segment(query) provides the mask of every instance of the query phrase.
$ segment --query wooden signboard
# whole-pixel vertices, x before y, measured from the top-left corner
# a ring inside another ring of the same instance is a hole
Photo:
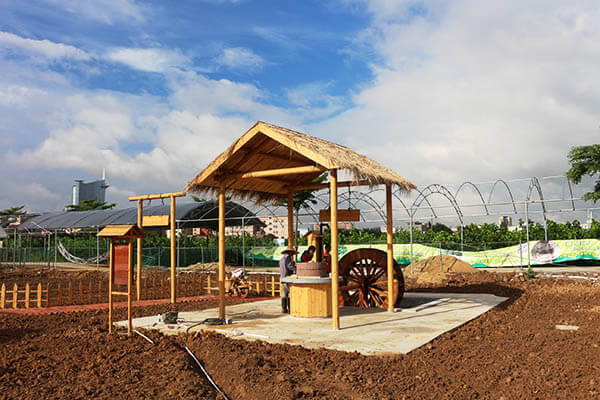
[[[114,244],[114,248],[113,277],[113,285],[128,285],[129,261],[129,244]]]
[[[338,209],[338,213],[337,216],[339,221],[351,221],[356,222],[360,221],[360,209]],[[326,209],[324,210],[320,210],[319,217],[321,222],[330,222],[331,219],[330,214],[330,209]]]
[[[142,221],[142,226],[144,227],[148,227],[165,226],[169,225],[169,215],[158,215],[156,216],[143,216]]]

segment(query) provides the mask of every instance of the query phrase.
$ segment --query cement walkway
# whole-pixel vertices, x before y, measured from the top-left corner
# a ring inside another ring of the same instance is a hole
[[[390,353],[407,353],[427,343],[443,333],[459,326],[479,316],[507,299],[489,294],[406,293],[403,302],[408,307],[392,313],[378,309],[362,309],[344,306],[340,310],[340,331],[333,330],[331,319],[327,318],[308,319],[295,317],[281,313],[280,300],[275,299],[245,304],[240,304],[227,307],[227,317],[232,319],[232,324],[220,326],[199,325],[192,327],[194,323],[218,316],[217,309],[179,313],[180,324],[166,325],[159,321],[157,316],[138,318],[133,320],[134,328],[157,329],[166,334],[183,334],[189,328],[189,333],[201,330],[212,330],[237,339],[256,340],[263,340],[270,343],[284,343],[311,348],[323,348],[372,355]],[[126,321],[119,321],[117,325],[126,326]]]

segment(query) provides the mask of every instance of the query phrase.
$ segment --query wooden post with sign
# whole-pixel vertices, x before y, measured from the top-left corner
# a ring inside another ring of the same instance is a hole
[[[137,223],[140,230],[144,227],[169,226],[171,234],[170,245],[170,273],[171,281],[170,298],[173,305],[176,301],[176,239],[176,198],[185,196],[186,192],[173,192],[169,193],[152,194],[128,197],[128,200],[138,202],[138,216]],[[170,199],[170,215],[147,216],[143,216],[143,200],[164,199],[166,198]],[[141,286],[141,263],[142,265],[141,255],[142,249],[141,240],[138,240],[137,252],[138,250],[137,263],[138,267],[137,272],[137,280],[136,284],[137,290],[137,299],[140,300]]]
[[[127,296],[128,312],[128,334],[132,334],[132,302],[133,268],[134,263],[133,250],[133,243],[134,239],[141,239],[144,235],[142,229],[136,225],[114,225],[107,226],[96,235],[102,237],[108,237],[110,241],[109,285],[109,322],[108,331],[112,334],[113,322],[113,295],[118,296]],[[126,285],[126,292],[121,288]],[[120,290],[115,290],[115,287],[120,288]]]

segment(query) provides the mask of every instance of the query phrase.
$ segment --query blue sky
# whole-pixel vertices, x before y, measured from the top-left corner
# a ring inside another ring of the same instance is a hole
[[[8,16],[4,19],[3,30],[32,40],[47,40],[76,47],[90,54],[90,59],[78,64],[55,64],[48,67],[68,76],[77,86],[91,90],[104,89],[136,94],[145,93],[161,96],[168,94],[168,85],[159,65],[140,70],[125,63],[125,54],[118,55],[117,49],[158,49],[171,54],[165,54],[173,64],[165,67],[197,72],[211,79],[227,79],[253,83],[270,95],[263,101],[284,106],[291,105],[286,91],[314,82],[326,87],[328,95],[345,96],[358,84],[369,80],[372,76],[368,63],[370,59],[368,52],[354,52],[353,42],[359,32],[368,26],[369,17],[358,7],[344,6],[333,2],[313,1],[300,2],[244,1],[191,1],[163,2],[159,1],[140,4],[133,15],[81,15],[83,6],[61,7],[42,2],[33,2],[24,8],[22,2],[14,2],[4,10]],[[97,69],[92,73],[87,72],[91,68]],[[89,13],[99,12],[93,9]]]
[[[107,198],[125,208],[128,195],[181,189],[189,180],[257,120],[265,120],[349,146],[390,167],[417,184],[487,181],[563,174],[567,170],[566,154],[571,146],[598,142],[600,135],[597,111],[600,107],[600,5],[585,1],[498,2],[418,0],[355,0],[297,1],[222,0],[155,2],[128,0],[42,0],[26,2],[5,0],[0,15],[0,168],[8,179],[0,180],[0,208],[23,204],[31,211],[57,210],[69,202],[73,179],[96,179],[106,167],[110,188]],[[548,190],[561,190],[561,183],[548,183]]]

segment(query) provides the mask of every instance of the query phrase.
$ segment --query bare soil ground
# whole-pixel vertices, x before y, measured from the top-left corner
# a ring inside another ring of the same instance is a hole
[[[465,274],[451,274],[443,284],[417,283],[415,279],[407,278],[407,290],[491,293],[510,298],[507,302],[461,327],[406,355],[370,356],[326,350],[308,350],[298,346],[269,344],[230,339],[217,334],[203,333],[196,337],[169,337],[147,332],[158,344],[152,345],[138,336],[107,336],[106,312],[87,312],[40,316],[0,315],[0,398],[15,399],[51,398],[193,398],[214,399],[219,398],[182,347],[187,344],[199,358],[216,382],[231,399],[475,399],[598,399],[600,393],[600,287],[584,280],[550,279],[529,279],[512,274],[477,272]],[[174,306],[155,306],[135,309],[135,316],[155,315]],[[195,309],[216,306],[209,302],[176,304],[178,310]],[[576,331],[556,330],[556,324],[580,326]]]

